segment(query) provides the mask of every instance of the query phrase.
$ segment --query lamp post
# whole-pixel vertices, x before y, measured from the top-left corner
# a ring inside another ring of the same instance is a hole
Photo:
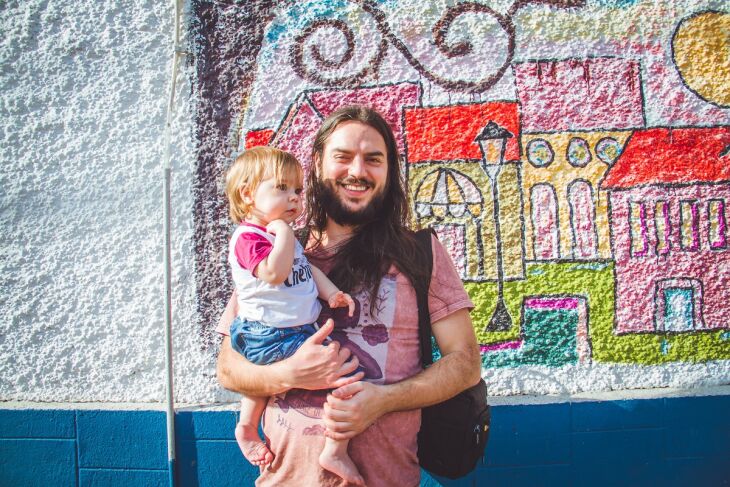
[[[513,321],[504,302],[503,289],[504,285],[502,248],[499,215],[499,197],[497,180],[502,166],[507,139],[512,138],[513,134],[491,120],[474,140],[479,144],[482,155],[480,166],[490,180],[493,202],[493,214],[495,225],[496,256],[498,295],[496,307],[489,322],[485,327],[484,331],[507,331],[512,327]]]

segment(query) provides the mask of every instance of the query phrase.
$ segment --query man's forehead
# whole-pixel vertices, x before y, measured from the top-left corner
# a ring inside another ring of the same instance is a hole
[[[382,155],[387,155],[387,147],[384,138],[376,128],[368,124],[357,121],[344,121],[337,125],[327,138],[324,145],[324,149],[329,152],[339,151],[344,152],[351,152],[363,148],[370,154],[380,153]]]

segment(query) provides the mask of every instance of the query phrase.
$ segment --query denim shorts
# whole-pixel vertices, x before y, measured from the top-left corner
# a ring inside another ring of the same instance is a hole
[[[243,355],[252,363],[264,365],[282,360],[294,354],[307,338],[316,333],[316,328],[311,324],[285,328],[279,328],[268,326],[259,322],[236,317],[231,326],[230,333],[232,348]]]

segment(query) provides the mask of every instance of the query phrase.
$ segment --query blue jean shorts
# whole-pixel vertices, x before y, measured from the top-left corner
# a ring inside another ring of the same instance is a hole
[[[230,333],[232,348],[243,355],[252,363],[264,365],[282,360],[294,354],[307,338],[316,333],[316,328],[311,324],[286,328],[279,328],[268,326],[259,322],[236,317],[231,325]]]

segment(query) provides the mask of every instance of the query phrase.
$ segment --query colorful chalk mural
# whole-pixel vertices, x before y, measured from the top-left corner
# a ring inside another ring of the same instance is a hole
[[[356,103],[378,108],[395,131],[413,206],[414,224],[433,227],[447,248],[476,306],[472,314],[485,368],[603,363],[652,364],[730,359],[730,54],[730,7],[719,1],[611,0],[499,0],[479,2],[366,0],[214,2],[196,0],[192,5],[198,95],[198,187],[196,193],[197,284],[202,330],[210,330],[229,292],[222,250],[229,230],[220,190],[221,173],[237,150],[268,143],[294,153],[308,168],[313,137],[322,119],[340,106]],[[213,343],[208,331],[202,332],[206,347]]]

